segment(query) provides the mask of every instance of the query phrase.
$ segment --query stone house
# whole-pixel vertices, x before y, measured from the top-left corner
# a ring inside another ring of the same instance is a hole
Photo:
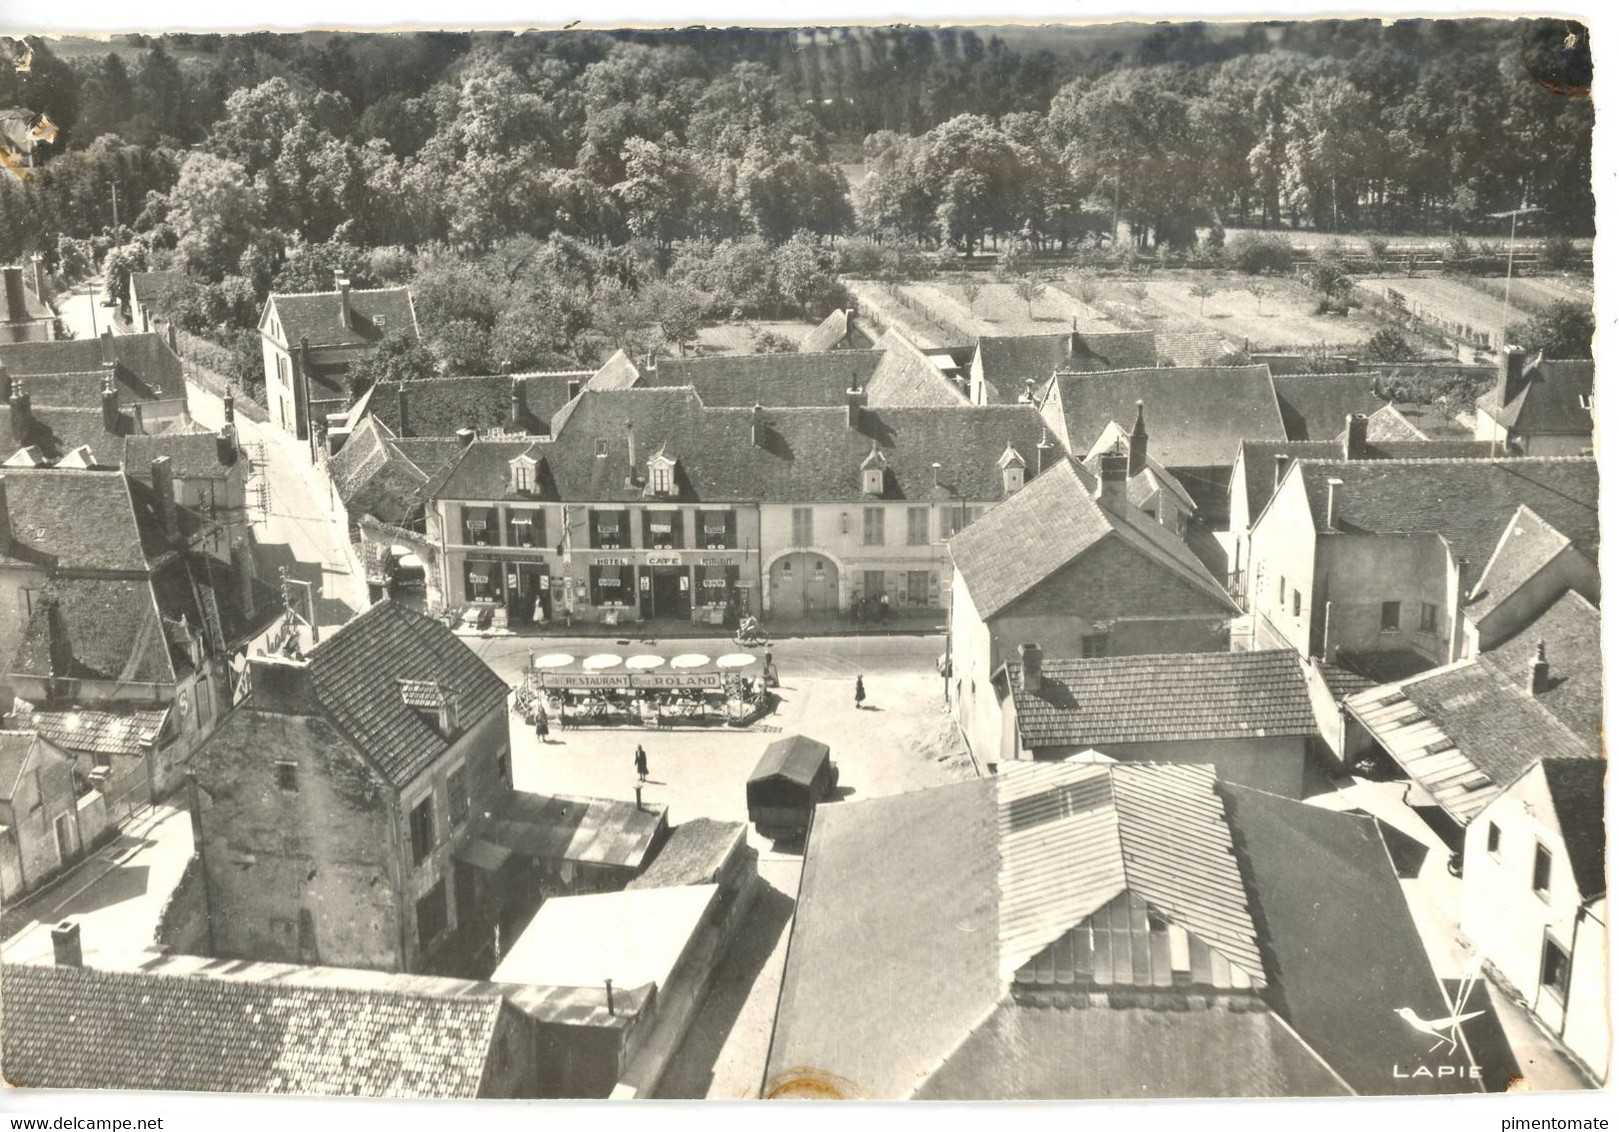
[[[1522,347],[1505,346],[1496,385],[1478,399],[1475,438],[1496,445],[1500,453],[1533,456],[1590,455],[1594,430],[1593,401],[1595,364],[1591,359],[1549,360],[1540,355],[1529,359]]]
[[[53,341],[60,337],[60,326],[55,312],[45,300],[40,288],[40,257],[37,253],[34,257],[32,288],[25,279],[25,269],[20,265],[0,266],[0,342],[38,342]]]
[[[78,821],[78,793],[75,787],[72,757],[35,731],[0,731],[0,896],[10,903],[36,888],[76,860],[86,847]]]
[[[502,900],[499,870],[505,855],[485,852],[477,836],[512,793],[506,685],[447,627],[385,599],[300,655],[258,654],[249,659],[250,689],[193,759],[195,841],[203,862],[216,951],[222,957],[313,963],[405,972],[466,971],[493,942],[493,926]]]

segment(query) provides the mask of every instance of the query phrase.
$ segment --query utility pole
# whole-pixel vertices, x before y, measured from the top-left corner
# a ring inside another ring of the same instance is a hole
[[[1493,218],[1511,218],[1507,271],[1504,289],[1503,310],[1503,345],[1505,345],[1505,329],[1511,316],[1510,304],[1515,247],[1516,226],[1519,216],[1543,211],[1539,206],[1527,206],[1525,201],[1517,209],[1489,214]]]
[[[121,249],[121,240],[118,205],[117,184],[112,184],[111,189],[112,199],[113,221],[115,244],[117,248]]]

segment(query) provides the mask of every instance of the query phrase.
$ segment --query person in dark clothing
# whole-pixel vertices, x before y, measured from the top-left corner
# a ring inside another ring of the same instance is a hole
[[[866,697],[866,693],[863,682],[863,676],[857,675],[855,686],[855,699],[857,710],[862,709]]]
[[[547,714],[543,708],[539,708],[535,726],[537,736],[544,745],[549,742],[549,722]]]
[[[645,782],[648,777],[649,772],[648,767],[648,759],[643,747],[638,744],[635,754],[635,767],[640,781]]]

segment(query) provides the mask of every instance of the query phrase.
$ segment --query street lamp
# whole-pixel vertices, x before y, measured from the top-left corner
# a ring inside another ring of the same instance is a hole
[[[1510,302],[1513,264],[1515,248],[1515,238],[1518,216],[1544,211],[1538,206],[1521,205],[1518,209],[1488,214],[1492,218],[1511,218],[1511,225],[1509,237],[1509,251],[1503,303],[1503,347],[1505,343],[1506,320],[1510,317]]]

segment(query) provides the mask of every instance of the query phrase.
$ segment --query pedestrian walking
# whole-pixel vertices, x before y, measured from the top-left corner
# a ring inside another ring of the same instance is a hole
[[[857,710],[862,709],[866,697],[866,693],[863,682],[863,676],[857,675],[855,686],[855,701]]]
[[[635,754],[635,766],[640,782],[646,782],[649,773],[648,766],[648,759],[643,747],[638,744]]]
[[[771,650],[767,649],[764,654],[763,659],[763,677],[762,686],[767,688],[771,686],[775,683],[775,675],[773,665],[773,654]]]
[[[544,709],[538,709],[535,727],[537,736],[542,744],[549,744],[549,722],[547,714]]]
[[[888,594],[885,590],[879,597],[879,623],[886,623],[888,617],[890,605],[890,599]]]

